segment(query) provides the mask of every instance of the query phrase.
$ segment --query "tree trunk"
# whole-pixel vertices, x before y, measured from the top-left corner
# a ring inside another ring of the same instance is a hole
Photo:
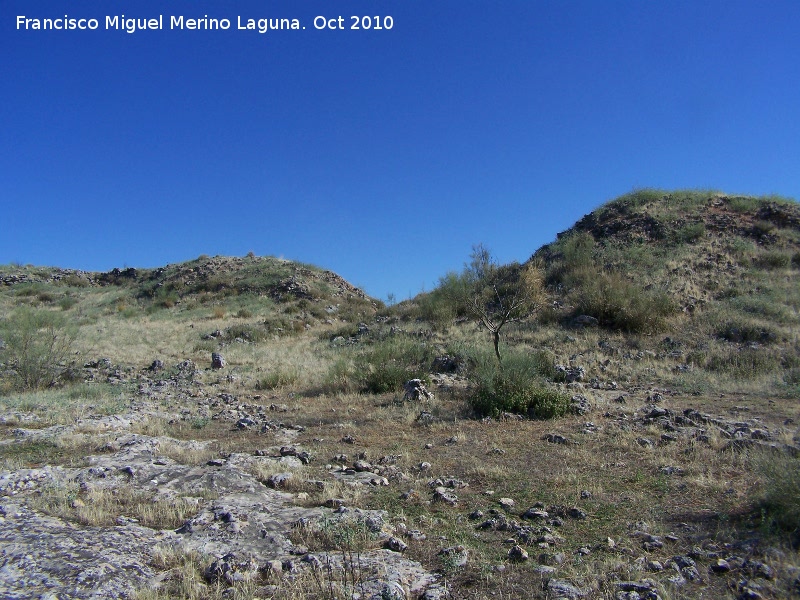
[[[500,366],[502,369],[502,363],[501,356],[499,350],[499,345],[500,337],[499,330],[495,330],[497,331],[493,331],[493,336],[494,348],[497,359]]]

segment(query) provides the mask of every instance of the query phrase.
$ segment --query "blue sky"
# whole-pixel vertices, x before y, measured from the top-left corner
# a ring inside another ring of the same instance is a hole
[[[151,267],[207,255],[280,255],[334,270],[375,297],[404,298],[434,286],[447,271],[460,269],[474,244],[485,243],[501,261],[524,260],[595,206],[638,187],[711,188],[734,193],[800,195],[800,1],[597,1],[343,0],[288,2],[201,0],[124,1],[4,0],[0,4],[0,261],[100,270],[126,266]],[[47,31],[17,28],[17,18],[59,18],[98,19],[98,30]],[[105,29],[106,15],[141,18],[164,17],[164,29],[129,32]],[[237,19],[297,18],[302,30],[256,32],[237,29]],[[229,30],[170,30],[171,15],[230,19]],[[351,15],[392,16],[392,29],[350,30]],[[341,17],[346,30],[315,30],[315,17]]]

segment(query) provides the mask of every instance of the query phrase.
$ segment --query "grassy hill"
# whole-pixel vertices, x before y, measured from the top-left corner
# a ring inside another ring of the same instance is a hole
[[[379,549],[389,532],[409,544],[403,553],[446,581],[454,598],[533,597],[634,598],[787,598],[800,591],[800,519],[796,500],[800,491],[800,207],[792,200],[723,195],[714,192],[639,190],[599,207],[522,263],[498,266],[507,282],[527,268],[540,273],[545,297],[532,317],[502,329],[503,368],[495,359],[491,338],[452,293],[467,280],[463,272],[447,273],[435,290],[388,308],[327,270],[269,257],[208,257],[155,269],[123,269],[102,273],[13,265],[0,267],[0,364],[0,470],[10,473],[47,464],[75,470],[94,463],[122,433],[133,433],[165,448],[181,443],[203,444],[202,461],[244,453],[261,462],[283,458],[282,436],[291,431],[294,455],[305,457],[286,490],[298,506],[320,508],[327,504],[386,511],[384,531],[378,537],[327,527],[295,542],[312,550],[339,552],[357,580],[352,555]],[[192,555],[180,577],[168,564],[163,593],[141,590],[140,598],[346,597],[332,572],[312,574],[303,568],[279,581],[262,573],[254,581],[214,587],[201,576],[214,557]],[[71,491],[82,503],[54,501],[52,489],[19,496],[38,510],[82,525],[86,493]],[[404,400],[403,382],[419,377],[435,397],[424,402]],[[47,443],[25,441],[22,428],[61,432]],[[250,473],[266,483],[278,468],[270,463]],[[111,504],[101,523],[113,523],[125,509]],[[211,369],[211,352],[224,354],[225,368]],[[174,583],[180,578],[196,582],[190,593]],[[171,457],[192,466],[194,461],[175,451]],[[203,490],[193,495],[214,500],[216,492]],[[44,376],[24,380],[26,369]]]

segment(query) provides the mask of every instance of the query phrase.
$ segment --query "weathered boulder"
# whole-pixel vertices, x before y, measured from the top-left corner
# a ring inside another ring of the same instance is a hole
[[[427,390],[423,382],[419,379],[413,379],[406,382],[404,385],[405,394],[404,395],[404,400],[419,401],[423,400],[430,401],[434,395]]]
[[[212,353],[212,361],[211,365],[212,369],[221,369],[226,366],[226,362],[223,356],[219,353],[214,352],[216,353]]]

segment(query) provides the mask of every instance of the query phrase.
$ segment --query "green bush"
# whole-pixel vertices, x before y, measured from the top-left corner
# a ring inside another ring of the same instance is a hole
[[[345,357],[339,357],[331,363],[326,376],[323,388],[327,393],[335,393],[339,392],[346,393],[357,391],[357,376],[355,366],[353,362]]]
[[[679,228],[675,233],[675,240],[679,243],[694,243],[701,239],[705,234],[705,227],[703,223],[689,223]]]
[[[6,345],[1,351],[3,361],[10,370],[7,376],[15,388],[25,390],[33,390],[55,385],[69,368],[68,361],[73,353],[73,346],[76,335],[75,329],[69,326],[62,315],[50,311],[22,308],[13,312],[0,326],[0,334]]]
[[[777,340],[777,335],[771,328],[763,327],[750,323],[728,322],[718,332],[718,336],[730,342],[743,343],[753,342],[768,343]]]
[[[600,273],[591,278],[584,279],[581,287],[577,290],[576,307],[577,314],[586,314],[596,317],[604,326],[630,333],[656,333],[665,329],[669,320],[677,311],[677,306],[667,293],[653,290],[645,290],[618,274]]]
[[[394,335],[365,348],[356,360],[356,367],[360,377],[363,391],[374,393],[385,393],[400,390],[405,382],[414,378],[425,379],[434,355],[434,349],[424,342],[404,335]]]
[[[738,379],[753,379],[782,369],[781,355],[777,351],[755,348],[743,348],[739,350],[734,350],[713,355],[708,360],[706,366],[709,370],[726,374]]]
[[[72,297],[67,296],[61,299],[58,303],[60,308],[65,311],[70,309],[75,306],[78,302],[78,300]]]
[[[291,369],[285,370],[279,369],[272,372],[266,376],[258,380],[255,385],[256,389],[261,391],[266,390],[271,390],[297,383],[299,379],[299,374],[296,369]]]
[[[796,540],[800,541],[800,489],[800,457],[792,456],[788,453],[770,451],[754,455],[754,471],[760,473],[764,480],[761,496],[758,500],[766,523],[794,534]]]
[[[545,352],[522,353],[518,352],[505,357],[502,369],[492,355],[488,353],[477,354],[473,352],[468,358],[471,367],[470,378],[474,385],[468,397],[469,404],[477,414],[495,416],[504,412],[510,412],[540,419],[554,418],[565,414],[569,407],[570,395],[560,391],[548,384],[545,378],[552,378],[555,374],[552,358]]]
[[[416,374],[408,367],[393,359],[389,362],[385,363],[368,363],[366,371],[363,376],[364,385],[363,390],[370,393],[377,394],[399,391],[407,380],[415,378]]]
[[[728,205],[733,212],[744,213],[755,212],[758,210],[762,203],[760,199],[753,197],[739,196],[737,197],[732,197],[727,200]]]
[[[260,324],[236,324],[223,331],[223,339],[229,342],[239,338],[254,343],[262,342],[266,340],[270,337],[270,333],[264,325]]]
[[[463,303],[463,299],[467,296],[467,290],[469,283],[464,275],[452,272],[440,278],[438,286],[432,292],[418,296],[417,301],[420,317],[429,323],[436,329],[445,329],[452,324],[455,319],[466,315],[466,308]]]
[[[651,188],[638,188],[606,204],[602,210],[613,210],[623,214],[629,214],[635,211],[639,208],[651,203],[656,203],[662,200],[667,194],[665,191]]]
[[[60,284],[65,286],[82,288],[87,287],[90,285],[87,279],[76,274],[72,273],[63,278],[59,282]]]
[[[768,251],[755,258],[756,265],[769,270],[773,270],[789,268],[792,263],[792,255],[786,252],[776,251]]]

